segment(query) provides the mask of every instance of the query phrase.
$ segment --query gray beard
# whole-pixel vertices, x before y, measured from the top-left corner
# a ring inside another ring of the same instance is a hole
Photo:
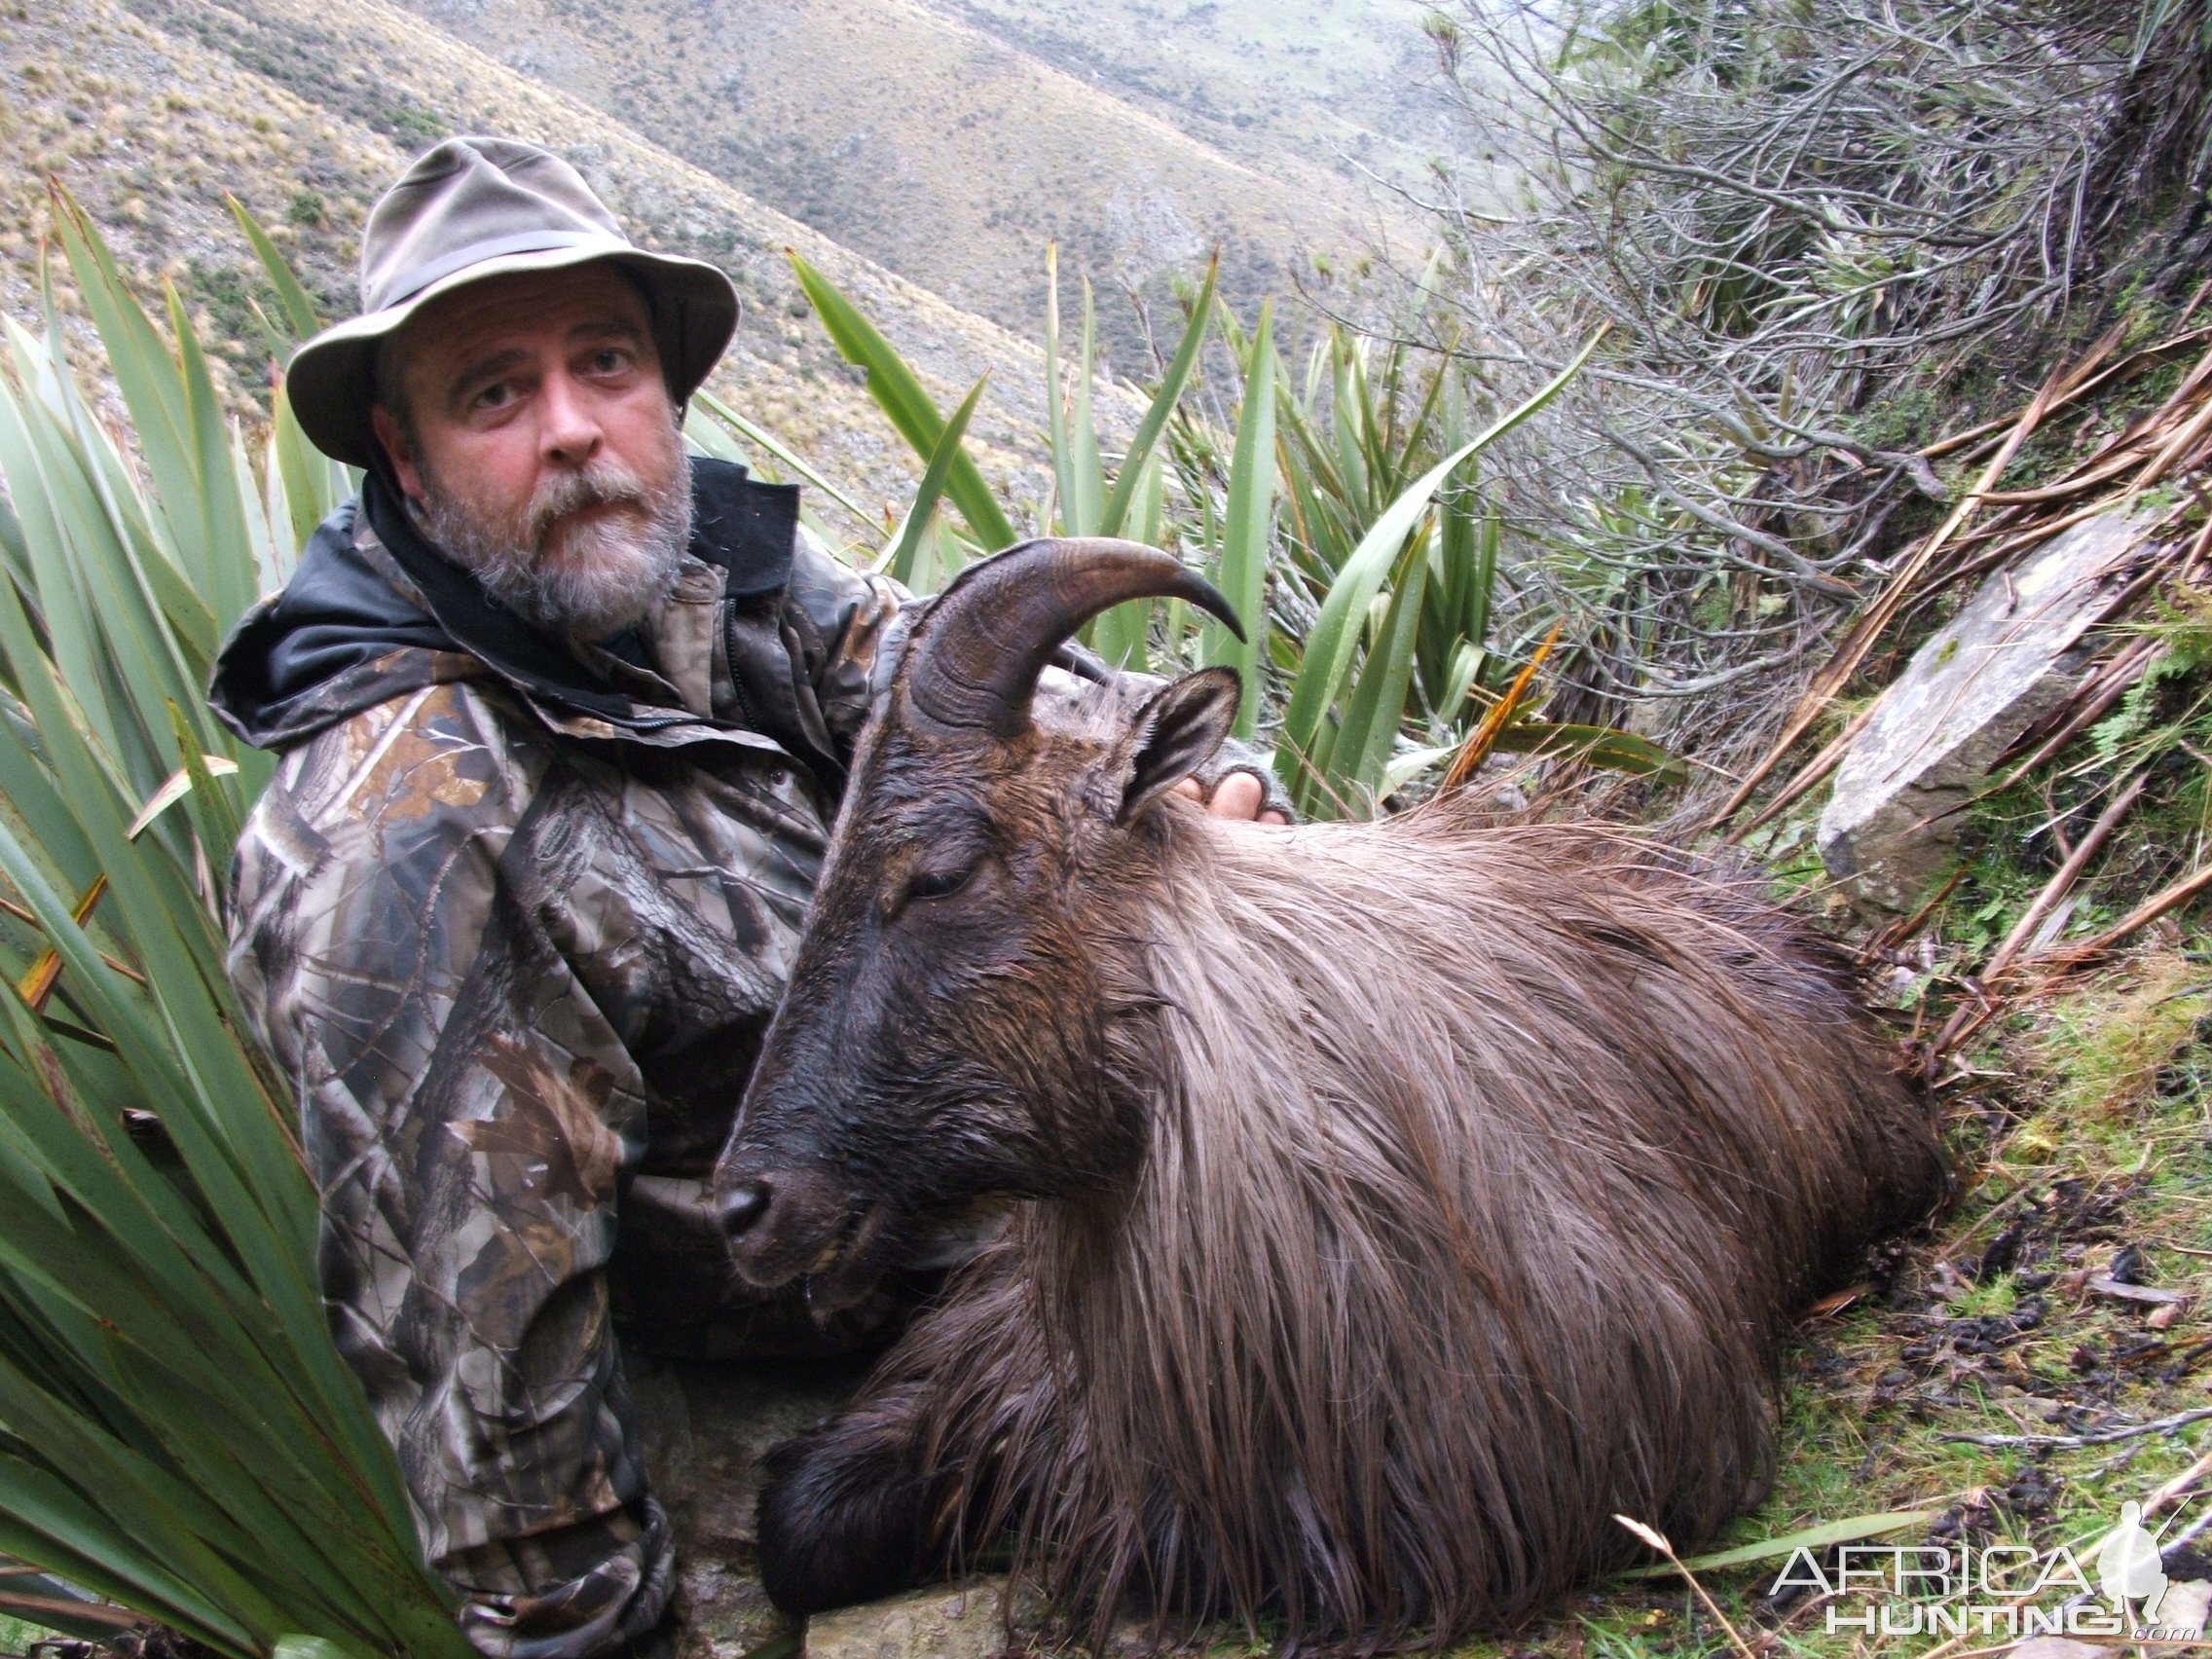
[[[600,459],[541,485],[525,510],[521,526],[492,515],[424,475],[424,501],[414,509],[424,531],[442,551],[473,573],[495,601],[540,628],[599,640],[640,621],[663,600],[676,581],[690,537],[692,511],[688,458],[672,432],[678,462],[670,484],[656,492],[621,463]],[[547,545],[560,518],[600,502],[623,502],[644,509],[647,519],[642,529],[629,515],[560,529],[558,548]]]

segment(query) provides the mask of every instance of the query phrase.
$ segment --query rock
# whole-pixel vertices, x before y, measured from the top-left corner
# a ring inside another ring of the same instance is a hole
[[[2040,1636],[2021,1642],[2010,1650],[2009,1659],[2103,1659],[2110,1649],[2061,1637]]]
[[[1004,1574],[975,1578],[955,1586],[939,1586],[810,1618],[805,1634],[805,1659],[994,1659],[997,1655],[1086,1651],[1094,1659],[1169,1659],[1249,1647],[1249,1640],[1226,1624],[1207,1627],[1181,1641],[1133,1616],[1118,1620],[1106,1633],[1099,1648],[1070,1645],[1065,1634],[1050,1628],[1041,1595],[1031,1586],[1015,1594],[1010,1627],[1003,1602],[1009,1581]]]
[[[1908,911],[1948,865],[1961,827],[1955,815],[2015,737],[2063,702],[2077,684],[2083,635],[2103,613],[2143,532],[2122,515],[2103,514],[2086,520],[2031,554],[2019,567],[1990,576],[1951,621],[1922,646],[1887,692],[1842,762],[1817,835],[1825,869],[1863,906],[1897,912]]]
[[[796,1653],[801,1621],[773,1607],[761,1586],[750,1553],[696,1549],[679,1554],[673,1642],[673,1659],[739,1659],[758,1652],[780,1637],[787,1638],[780,1650]]]
[[[805,1649],[807,1659],[989,1659],[1007,1649],[1007,1634],[1001,1605],[1006,1580],[1002,1577],[979,1578],[953,1589],[935,1588],[813,1617],[807,1627]]]
[[[768,1603],[756,1575],[753,1530],[762,1453],[836,1411],[848,1398],[866,1370],[866,1360],[759,1362],[748,1364],[657,1361],[630,1354],[625,1362],[653,1492],[670,1513],[678,1549],[676,1659],[738,1659],[797,1626]]]
[[[728,1363],[655,1360],[633,1352],[624,1360],[653,1492],[670,1513],[679,1552],[673,1659],[742,1659],[773,1642],[781,1653],[799,1626],[769,1604],[757,1578],[754,1525],[764,1452],[839,1411],[866,1375],[869,1357]],[[1001,1603],[1007,1579],[1001,1576],[934,1588],[815,1617],[805,1625],[805,1653],[836,1659],[988,1659],[1008,1649]],[[1112,1629],[1100,1659],[1160,1659],[1171,1652],[1138,1620]],[[1045,1613],[1038,1596],[1025,1590],[1014,1604],[1015,1643],[1024,1653],[1040,1649]]]

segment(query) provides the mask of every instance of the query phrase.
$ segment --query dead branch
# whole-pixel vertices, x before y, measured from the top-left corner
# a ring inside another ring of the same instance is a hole
[[[2142,1423],[2090,1431],[2076,1435],[1972,1435],[1945,1434],[1938,1437],[1947,1442],[1996,1448],[2031,1448],[2045,1450],[2063,1450],[2109,1444],[2148,1435],[2170,1433],[2212,1417],[2212,1408],[2203,1408]]]

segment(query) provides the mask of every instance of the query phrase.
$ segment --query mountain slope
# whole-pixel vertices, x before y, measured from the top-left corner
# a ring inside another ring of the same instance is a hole
[[[1419,0],[1142,0],[1103,6],[1088,0],[921,0],[931,11],[963,21],[1149,112],[1251,166],[1271,169],[1284,152],[1348,178],[1363,168],[1395,180],[1413,180],[1433,154],[1451,152],[1463,140],[1453,105],[1437,91],[1435,50],[1421,26],[1432,8]]]
[[[0,14],[9,84],[0,101],[0,307],[20,319],[35,315],[35,247],[49,212],[43,179],[56,176],[86,203],[136,276],[174,277],[195,311],[214,323],[235,384],[253,380],[264,355],[246,300],[256,285],[250,255],[221,202],[233,190],[282,238],[334,314],[353,309],[351,262],[366,206],[414,153],[446,131],[493,129],[550,144],[580,166],[640,240],[719,263],[737,282],[748,313],[715,387],[836,476],[886,496],[913,469],[904,452],[805,309],[782,251],[793,246],[849,290],[947,399],[990,367],[993,387],[976,425],[1014,503],[1043,498],[1045,479],[1014,462],[1044,416],[1041,361],[1035,346],[891,274],[647,142],[571,97],[534,84],[383,0],[353,0],[342,10],[305,0],[50,0]]]
[[[1138,370],[1143,335],[1120,289],[1136,286],[1157,306],[1168,272],[1189,272],[1219,244],[1225,290],[1248,310],[1260,294],[1288,290],[1310,251],[1348,252],[1380,227],[1402,230],[1395,203],[1369,203],[1358,182],[1281,144],[1240,161],[1090,79],[1053,66],[986,29],[910,0],[760,0],[701,6],[691,0],[405,0],[415,11],[523,73],[571,92],[661,145],[958,305],[1027,334],[1042,314],[1044,243],[1058,240],[1066,270],[1088,272],[1110,299],[1107,338],[1118,367]]]

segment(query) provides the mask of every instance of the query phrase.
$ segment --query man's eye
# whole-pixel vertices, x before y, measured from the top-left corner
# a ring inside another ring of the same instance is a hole
[[[619,349],[608,348],[596,353],[591,361],[595,372],[606,374],[616,373],[628,366],[630,359],[629,353]]]
[[[481,389],[470,398],[471,407],[480,410],[488,410],[501,407],[511,399],[513,388],[508,383],[496,383]]]
[[[906,902],[922,901],[945,897],[957,892],[966,885],[972,873],[972,866],[953,870],[918,872],[909,877],[903,897]]]

